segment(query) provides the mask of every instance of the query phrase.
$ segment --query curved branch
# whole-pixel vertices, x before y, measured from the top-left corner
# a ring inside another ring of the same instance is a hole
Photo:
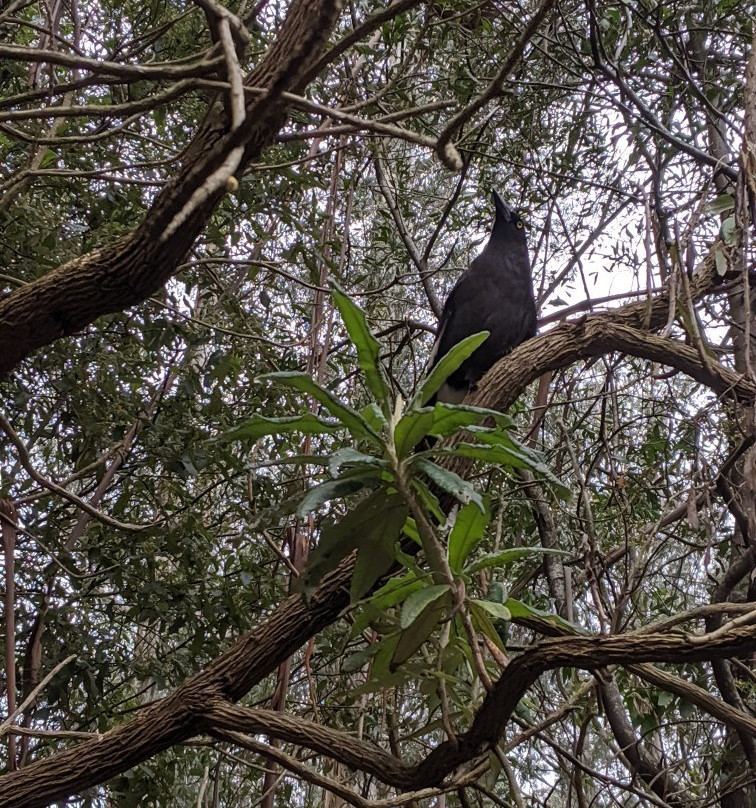
[[[238,706],[225,700],[217,699],[210,704],[204,716],[210,725],[210,732],[214,734],[218,730],[234,731],[252,735],[263,734],[275,739],[296,744],[330,757],[351,768],[369,773],[387,784],[399,784],[408,780],[413,767],[395,756],[383,751],[380,747],[360,739],[353,735],[298,717],[291,717],[276,711]]]
[[[733,397],[742,401],[753,401],[756,396],[756,385],[740,375],[713,361],[705,365],[696,349],[673,340],[656,336],[649,332],[663,327],[666,321],[670,295],[665,292],[652,299],[636,302],[606,313],[589,315],[572,322],[563,323],[550,331],[525,342],[501,360],[486,374],[472,400],[473,404],[503,411],[513,403],[529,383],[546,371],[563,368],[580,358],[591,358],[613,351],[617,351],[658,362],[684,372],[720,395]],[[717,281],[715,254],[717,246],[723,246],[717,241],[691,281],[691,300],[695,301],[713,290]]]
[[[438,747],[418,766],[409,786],[436,785],[458,766],[481,754],[497,742],[522,695],[543,672],[561,667],[574,667],[591,670],[608,665],[629,663],[701,661],[738,655],[756,648],[756,626],[734,628],[721,635],[697,635],[690,637],[659,634],[642,636],[566,637],[545,640],[512,661],[478,710],[471,728],[453,741],[446,741]]]
[[[438,137],[437,144],[439,159],[443,160],[443,155],[450,145],[452,137],[489,101],[501,94],[501,85],[520,60],[528,43],[537,32],[545,17],[555,4],[556,0],[545,0],[535,13],[515,44],[500,70],[484,92],[474,99],[451,119]]]

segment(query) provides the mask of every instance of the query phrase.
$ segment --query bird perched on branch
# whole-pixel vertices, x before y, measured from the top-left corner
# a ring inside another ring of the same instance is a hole
[[[443,309],[436,340],[431,355],[431,368],[455,345],[466,337],[481,331],[490,331],[490,336],[447,380],[430,402],[459,403],[485,373],[502,357],[536,333],[536,309],[532,286],[531,269],[523,220],[493,191],[496,214],[492,232],[482,252],[475,258],[449,294]]]

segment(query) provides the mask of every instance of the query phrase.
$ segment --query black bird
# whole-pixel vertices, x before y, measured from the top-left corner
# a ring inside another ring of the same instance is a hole
[[[493,228],[487,244],[454,286],[445,303],[439,325],[437,338],[431,354],[430,369],[455,345],[472,334],[487,330],[491,335],[447,380],[428,404],[436,402],[459,403],[496,361],[536,333],[536,309],[532,286],[531,269],[523,220],[493,191],[496,214]]]

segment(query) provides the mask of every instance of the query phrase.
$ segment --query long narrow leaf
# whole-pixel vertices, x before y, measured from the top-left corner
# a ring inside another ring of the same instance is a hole
[[[499,444],[486,445],[466,443],[459,443],[450,450],[449,454],[477,459],[490,463],[512,468],[526,468],[543,477],[552,485],[557,495],[564,500],[568,500],[571,496],[571,491],[548,467],[543,461],[534,462],[531,458],[510,447]]]
[[[394,506],[395,502],[389,496],[384,488],[378,488],[356,505],[337,521],[332,522],[326,521],[321,529],[319,542],[310,556],[301,586],[305,591],[309,591],[317,585],[324,575],[336,567],[341,560],[359,544],[375,525],[380,523]]]
[[[366,382],[371,392],[386,412],[390,407],[390,390],[379,360],[380,344],[369,330],[363,311],[341,290],[333,284],[332,289],[332,297],[340,312],[343,321],[352,342],[357,352],[358,363],[365,376]]]
[[[227,442],[244,439],[255,440],[268,435],[298,433],[314,435],[319,434],[330,434],[344,428],[342,424],[334,421],[326,421],[311,413],[301,415],[277,418],[269,418],[259,415],[255,415],[241,425],[219,437],[220,441]]]
[[[478,600],[470,600],[467,605],[475,628],[489,638],[500,650],[504,651],[505,647],[504,643],[493,621],[490,611],[487,607],[489,605],[499,606],[499,604],[487,604],[487,602]]]
[[[392,507],[380,521],[375,524],[369,535],[359,541],[357,558],[351,582],[350,593],[352,602],[357,601],[370,590],[376,581],[389,570],[395,559],[395,547],[408,514],[408,507],[397,497],[391,497]]]
[[[424,404],[437,392],[446,380],[491,334],[487,331],[482,331],[466,338],[454,346],[434,367],[424,382],[413,400],[413,405]]]
[[[430,600],[401,633],[399,640],[392,656],[390,669],[394,670],[413,655],[431,635],[447,610],[451,600],[451,595],[449,589],[443,585],[428,587]],[[402,617],[402,624],[406,623],[404,613],[410,601],[419,598],[423,591],[412,594],[405,602]],[[416,612],[413,605],[412,611]]]
[[[450,590],[449,584],[438,584],[427,586],[420,590],[412,593],[406,600],[403,607],[400,620],[400,625],[402,629],[407,629],[421,614],[426,609],[429,604],[446,595]]]
[[[490,515],[487,506],[482,513],[474,504],[470,503],[462,508],[457,515],[455,522],[450,534],[448,546],[448,554],[449,564],[453,573],[460,573],[471,551],[484,537],[486,528],[490,519]]]
[[[285,371],[261,375],[257,380],[270,380],[285,386],[296,389],[309,395],[326,407],[332,416],[336,418],[356,437],[370,437],[378,440],[378,436],[359,413],[316,382],[306,373]]]
[[[420,410],[411,410],[400,419],[394,430],[394,442],[397,455],[401,458],[406,457],[411,451],[429,432],[435,417],[432,408]]]
[[[511,419],[506,415],[490,410],[461,404],[455,405],[438,402],[434,408],[434,418],[433,423],[428,432],[439,437],[446,437],[463,428],[467,428],[478,425],[487,418],[495,417],[499,427],[508,427],[512,425]]]
[[[464,504],[472,501],[483,512],[484,507],[480,496],[471,484],[452,471],[447,470],[424,458],[417,458],[413,464],[416,468],[426,474],[432,482]]]
[[[521,618],[525,618],[537,621],[542,621],[555,626],[570,634],[589,634],[586,630],[581,627],[566,620],[558,615],[541,610],[531,606],[519,600],[510,598],[505,601],[503,605],[507,608],[513,619]]]
[[[350,447],[346,447],[336,451],[329,459],[328,466],[330,474],[335,477],[343,467],[357,468],[362,467],[378,467],[382,469],[388,468],[388,462],[382,459],[369,454],[364,453]]]
[[[529,556],[541,554],[564,555],[570,555],[568,551],[560,550],[555,548],[533,547],[518,547],[514,548],[509,548],[502,551],[484,556],[465,569],[466,574],[472,574],[483,569],[493,567],[504,567]]]
[[[531,448],[514,438],[507,432],[497,428],[493,429],[482,427],[471,426],[468,430],[477,440],[491,446],[503,447],[509,451],[514,464],[523,463],[535,473],[547,479],[561,499],[567,500],[571,498],[572,493],[568,486],[554,474],[545,462],[541,453]]]
[[[302,499],[297,509],[297,516],[302,518],[312,511],[316,510],[321,505],[330,500],[347,496],[369,486],[376,486],[380,481],[380,472],[375,469],[366,470],[360,475],[351,475],[347,478],[327,481],[309,489]]]

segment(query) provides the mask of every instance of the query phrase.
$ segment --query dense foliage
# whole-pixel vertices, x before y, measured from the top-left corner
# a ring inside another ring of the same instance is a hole
[[[738,0],[607,0],[351,3],[329,20],[326,0],[215,3],[12,0],[0,12],[0,190],[0,501],[4,546],[4,717],[4,761],[0,805],[142,806],[531,805],[756,806],[753,600],[756,593],[756,478],[750,229],[756,191],[756,77],[748,3]],[[525,212],[542,333],[500,363],[463,407],[423,407],[436,381],[423,375],[441,302],[486,237],[492,219],[491,188]],[[248,631],[264,662],[246,677],[221,673],[205,707],[196,693]],[[140,722],[162,736],[150,746],[134,737],[98,753],[98,733]],[[66,780],[53,768],[65,748],[83,755]],[[219,697],[252,709],[222,721]],[[313,628],[274,621],[295,608]],[[271,63],[286,77],[278,87],[260,66]],[[245,95],[235,80],[254,71]]]

